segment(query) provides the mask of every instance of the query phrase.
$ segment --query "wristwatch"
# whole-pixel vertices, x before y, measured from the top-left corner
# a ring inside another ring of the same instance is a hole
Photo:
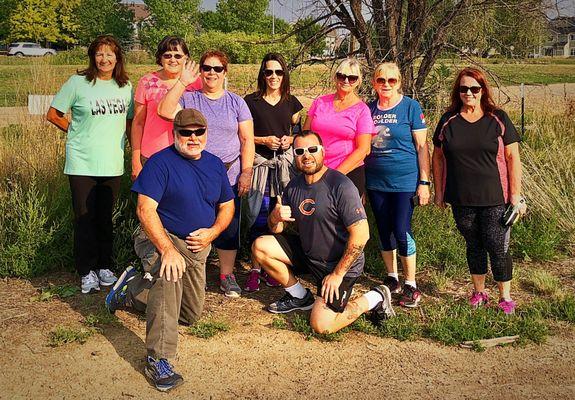
[[[421,180],[419,181],[419,185],[430,186],[431,183],[429,182],[431,181]]]

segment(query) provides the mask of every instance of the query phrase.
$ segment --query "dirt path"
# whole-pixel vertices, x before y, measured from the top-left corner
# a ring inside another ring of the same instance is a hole
[[[218,293],[211,274],[205,317],[229,323],[232,329],[206,341],[187,334],[185,327],[180,327],[179,354],[175,364],[186,380],[185,384],[171,393],[169,399],[277,399],[281,398],[312,399],[407,399],[575,399],[575,329],[566,327],[542,345],[490,349],[482,353],[442,345],[429,341],[402,342],[355,332],[347,333],[341,342],[308,341],[300,333],[272,328],[273,316],[262,311],[262,306],[279,295],[278,289],[265,288],[255,295],[233,300],[226,299]],[[70,344],[55,348],[47,347],[48,333],[59,325],[80,327],[86,315],[100,308],[105,294],[88,296],[76,295],[68,299],[43,302],[31,301],[38,288],[48,284],[75,283],[74,276],[66,274],[29,282],[13,279],[0,280],[0,399],[142,399],[169,398],[150,387],[143,374],[145,322],[135,314],[118,311],[119,324],[107,326],[83,345]],[[246,271],[240,271],[240,281],[245,279]]]

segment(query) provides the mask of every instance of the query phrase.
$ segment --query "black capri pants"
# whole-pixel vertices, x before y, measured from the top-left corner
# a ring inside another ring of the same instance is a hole
[[[470,273],[474,275],[482,275],[487,273],[487,258],[489,254],[494,281],[504,282],[512,280],[512,260],[509,250],[510,234],[511,228],[503,225],[501,221],[505,210],[505,205],[484,207],[452,206],[453,213],[457,228],[466,241],[466,254]]]

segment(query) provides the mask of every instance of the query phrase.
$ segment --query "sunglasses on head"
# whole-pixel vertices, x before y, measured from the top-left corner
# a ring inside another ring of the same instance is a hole
[[[480,86],[460,86],[459,89],[459,93],[465,94],[469,91],[471,91],[472,94],[477,94],[481,91],[482,87]]]
[[[269,69],[265,69],[264,72],[264,73],[266,77],[270,77],[275,73],[276,76],[280,77],[284,76],[284,72],[282,69],[276,70]]]
[[[294,148],[294,151],[295,155],[299,156],[303,156],[306,151],[310,154],[314,154],[316,153],[324,147],[321,145],[314,145],[312,146],[304,147]]]
[[[226,67],[222,66],[214,66],[203,64],[200,67],[203,72],[209,72],[213,69],[216,73],[220,73],[224,71]]]
[[[358,75],[348,75],[341,73],[337,72],[339,73],[336,73],[336,79],[341,82],[345,82],[346,80],[347,79],[350,84],[353,84],[358,81],[359,77]]]
[[[196,136],[201,136],[205,134],[206,132],[206,128],[199,128],[197,129],[183,129],[177,130],[177,132],[180,136],[185,137],[189,137],[193,134]]]
[[[174,54],[170,53],[163,53],[162,56],[162,58],[167,60],[173,58],[177,59],[177,60],[181,59],[186,55],[178,53]]]
[[[378,84],[384,85],[386,82],[391,86],[395,86],[397,84],[398,80],[397,78],[390,78],[386,80],[386,79],[382,77],[378,77],[375,81]]]

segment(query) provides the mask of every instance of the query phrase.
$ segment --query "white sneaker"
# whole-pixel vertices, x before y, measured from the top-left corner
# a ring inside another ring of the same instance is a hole
[[[115,276],[113,272],[108,269],[99,269],[97,275],[99,280],[99,284],[102,286],[108,286],[112,285],[116,282],[118,278]]]
[[[94,291],[98,291],[100,290],[99,281],[98,277],[94,271],[90,271],[90,273],[86,275],[81,278],[81,290],[83,294],[86,294]]]

